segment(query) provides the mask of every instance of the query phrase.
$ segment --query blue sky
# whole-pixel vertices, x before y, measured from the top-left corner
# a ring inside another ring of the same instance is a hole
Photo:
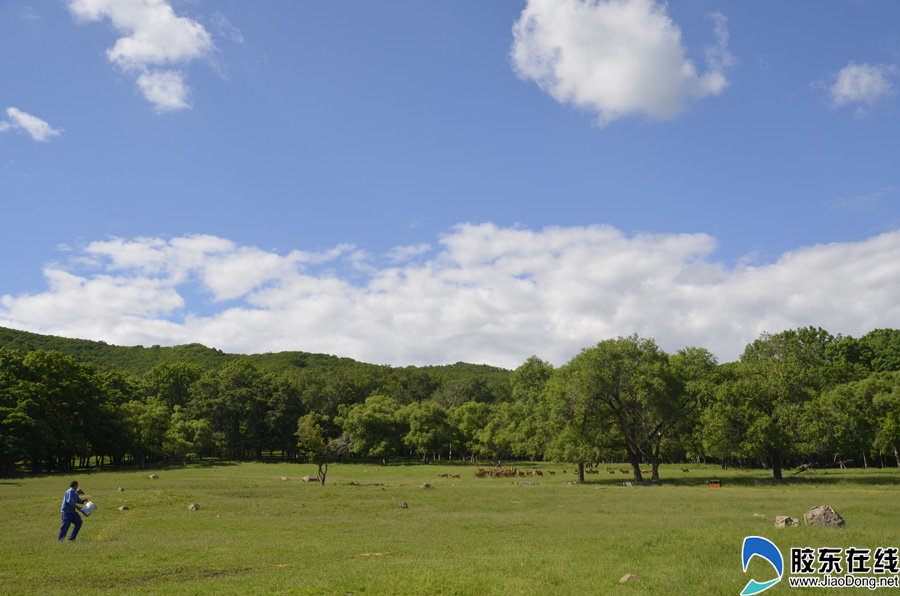
[[[161,0],[0,0],[0,206],[3,222],[0,270],[0,326],[128,345],[200,343],[233,352],[306,350],[398,365],[471,361],[515,367],[533,353],[558,365],[599,340],[634,333],[654,338],[668,351],[703,345],[728,362],[759,334],[810,324],[854,336],[900,322],[900,150],[900,4],[892,1],[690,2],[543,0],[340,2]]]

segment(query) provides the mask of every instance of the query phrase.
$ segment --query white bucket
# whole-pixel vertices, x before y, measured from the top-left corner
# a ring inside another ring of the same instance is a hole
[[[87,501],[82,509],[82,513],[86,516],[91,515],[96,510],[96,506],[92,501]]]

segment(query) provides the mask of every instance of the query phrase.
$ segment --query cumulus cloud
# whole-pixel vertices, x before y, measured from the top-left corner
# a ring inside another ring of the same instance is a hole
[[[69,262],[46,267],[47,289],[41,293],[0,296],[0,325],[51,334],[95,339],[123,345],[200,343],[237,353],[296,350],[330,353],[375,363],[400,365],[449,363],[461,360],[516,367],[533,353],[558,365],[599,340],[634,333],[655,338],[665,350],[702,345],[729,362],[760,334],[808,325],[822,326],[833,333],[861,335],[875,328],[895,326],[900,314],[900,232],[890,232],[861,241],[802,247],[766,264],[728,267],[714,258],[718,241],[706,234],[626,234],[610,226],[554,227],[536,230],[461,223],[440,237],[432,254],[419,247],[417,261],[375,260],[362,278],[356,263],[361,250],[347,244],[326,251],[275,253],[213,236],[100,240],[69,254]]]
[[[700,73],[694,63],[686,57],[680,28],[667,14],[666,5],[652,0],[529,0],[513,29],[514,40],[511,50],[512,63],[520,78],[534,81],[557,101],[573,104],[597,113],[597,121],[601,126],[621,117],[641,113],[655,119],[670,119],[681,113],[690,101],[721,93],[727,84],[724,72],[735,61],[727,49],[728,38],[727,19],[720,13],[712,13],[716,43],[706,48],[706,72]]]
[[[837,73],[831,76],[831,81],[827,88],[831,102],[836,107],[856,105],[856,116],[864,116],[878,103],[888,97],[896,95],[896,88],[892,81],[900,72],[896,66],[878,64],[872,65],[865,63],[859,64],[852,61]]]
[[[8,120],[0,121],[0,133],[10,131],[21,131],[26,133],[32,137],[35,141],[44,142],[55,136],[62,134],[63,129],[54,129],[45,121],[32,115],[22,111],[14,107],[9,107],[6,111]]]
[[[159,112],[190,108],[189,89],[185,82],[183,72],[170,67],[174,65],[185,65],[195,60],[209,57],[216,49],[210,33],[199,23],[189,18],[177,16],[171,6],[164,0],[69,0],[68,8],[76,18],[86,21],[101,21],[107,19],[121,36],[106,52],[107,59],[123,71],[135,76],[138,87]]]

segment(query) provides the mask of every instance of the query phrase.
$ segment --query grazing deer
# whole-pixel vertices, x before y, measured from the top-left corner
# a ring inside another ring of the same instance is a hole
[[[448,474],[446,473],[442,473],[438,475],[440,476],[438,477],[443,478],[447,478],[448,476]]]
[[[689,470],[688,468],[681,468],[681,471],[686,473],[690,471]]]

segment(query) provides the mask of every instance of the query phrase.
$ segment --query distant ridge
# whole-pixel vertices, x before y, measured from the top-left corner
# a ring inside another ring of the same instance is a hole
[[[306,368],[323,369],[342,367],[349,365],[371,369],[392,368],[380,365],[370,364],[332,355],[296,351],[247,355],[227,353],[195,343],[171,347],[117,346],[105,342],[46,335],[0,327],[0,348],[14,349],[25,353],[39,350],[55,351],[75,357],[80,361],[102,371],[115,371],[141,376],[159,364],[194,364],[206,370],[213,370],[232,360],[239,359],[247,360],[262,370],[279,374]],[[478,377],[487,382],[504,382],[510,371],[498,367],[460,362],[455,364],[417,367],[406,367],[434,373],[446,379]]]

